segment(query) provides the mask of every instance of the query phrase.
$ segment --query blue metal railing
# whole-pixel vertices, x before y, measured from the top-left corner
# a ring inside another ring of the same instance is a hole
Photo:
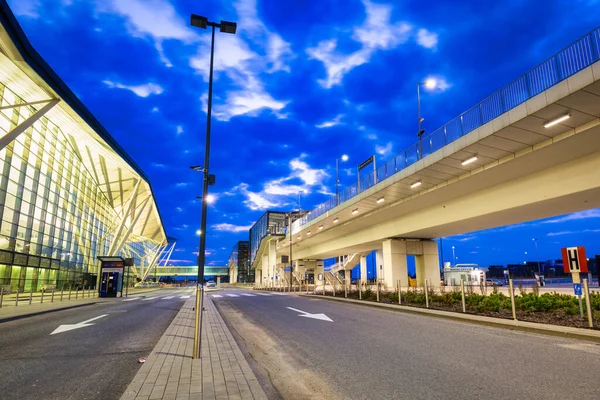
[[[292,223],[292,231],[311,221],[360,193],[400,171],[424,157],[442,148],[450,143],[485,124],[594,63],[599,60],[600,48],[600,26],[565,48],[473,107],[430,134],[422,137],[422,154],[419,156],[419,143],[415,143],[401,153],[386,162],[376,170],[360,178],[360,181],[343,189],[338,195],[331,198],[318,206],[308,214]]]

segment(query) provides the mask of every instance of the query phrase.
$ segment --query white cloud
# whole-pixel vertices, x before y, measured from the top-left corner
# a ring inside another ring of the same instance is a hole
[[[157,113],[159,112],[159,108],[157,107],[153,107],[151,111],[153,113]]]
[[[320,124],[314,126],[321,129],[323,128],[327,128],[335,126],[341,124],[341,121],[343,117],[343,114],[339,114],[332,120],[326,121]]]
[[[585,230],[573,231],[567,231],[551,232],[546,235],[550,237],[575,234],[590,233],[600,233],[600,229],[583,229]]]
[[[382,156],[387,156],[391,154],[393,148],[393,144],[392,142],[388,142],[385,146],[376,145],[375,148],[376,153]]]
[[[41,0],[11,0],[10,3],[11,8],[15,15],[38,19],[40,15],[39,16],[38,10],[41,6]]]
[[[176,207],[176,211],[179,212],[183,212],[183,208],[180,207]]]
[[[438,42],[438,35],[423,28],[418,30],[417,35],[417,43],[422,46],[430,49],[435,48]]]
[[[151,165],[156,168],[165,168],[166,166],[166,165],[159,163],[155,163],[154,161]]]
[[[353,69],[368,62],[377,50],[388,50],[394,48],[410,39],[412,28],[410,24],[406,22],[391,23],[392,5],[377,4],[367,0],[363,0],[366,13],[366,18],[362,25],[353,28],[352,39],[361,44],[361,48],[349,54],[345,54],[337,51],[337,39],[330,39],[319,42],[316,47],[308,48],[306,52],[310,58],[321,61],[326,69],[326,78],[317,80],[323,88],[330,88],[341,83],[344,76]],[[437,41],[437,34],[422,29],[417,32],[417,42],[424,47],[433,47]]]
[[[238,16],[238,31],[236,35],[220,35],[218,46],[215,46],[214,75],[217,80],[222,73],[233,83],[233,88],[227,92],[223,98],[214,98],[213,114],[218,120],[227,121],[233,117],[242,115],[255,116],[268,109],[279,118],[286,118],[286,114],[281,112],[289,102],[276,99],[267,91],[262,79],[263,75],[281,71],[290,72],[287,60],[293,56],[290,45],[278,35],[270,31],[258,17],[255,0],[241,0],[234,3]],[[206,56],[210,48],[210,39],[207,35],[201,39],[201,45],[197,54],[190,59],[190,66],[198,71],[206,82],[208,81],[209,67]],[[206,94],[200,98],[206,109],[207,98]]]
[[[241,226],[235,225],[227,223],[222,223],[218,224],[212,225],[212,228],[218,231],[233,232],[240,232],[249,231],[249,230],[252,226],[253,225]]]
[[[185,182],[180,182],[175,184],[175,187],[180,188],[186,188],[189,184]]]
[[[163,93],[163,88],[159,85],[154,83],[150,83],[139,85],[127,85],[109,80],[105,80],[102,82],[110,88],[116,88],[129,90],[138,96],[145,98],[153,94],[157,95]]]
[[[569,221],[580,220],[595,218],[600,218],[600,209],[593,209],[574,213],[544,221],[542,221],[542,224],[547,224],[560,223]]]
[[[183,133],[183,128],[180,124],[178,127],[177,125],[176,132],[178,136],[180,134]]]

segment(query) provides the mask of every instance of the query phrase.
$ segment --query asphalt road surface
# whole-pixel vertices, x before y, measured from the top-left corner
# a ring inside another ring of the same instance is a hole
[[[141,366],[137,359],[149,354],[186,300],[192,294],[190,289],[166,289],[134,296],[124,299],[110,299],[104,303],[13,320],[0,322],[0,399],[100,399],[104,400],[119,399]],[[91,319],[91,325],[52,334],[59,326],[78,324]]]
[[[234,332],[235,336],[267,390],[270,398],[299,399],[304,398],[381,399],[599,399],[598,375],[600,368],[600,345],[593,343],[494,328],[323,300],[284,295],[229,289],[216,294],[209,294]]]

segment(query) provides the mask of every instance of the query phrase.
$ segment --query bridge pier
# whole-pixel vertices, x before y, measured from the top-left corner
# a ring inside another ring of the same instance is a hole
[[[394,239],[383,240],[382,247],[383,268],[384,282],[385,286],[389,289],[394,288],[398,279],[404,284],[408,284],[407,252],[406,241]]]

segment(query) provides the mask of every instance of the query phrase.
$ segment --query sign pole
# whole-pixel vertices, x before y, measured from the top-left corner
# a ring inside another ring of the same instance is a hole
[[[584,285],[586,304],[587,311],[588,323],[589,328],[593,328],[594,327],[593,320],[591,302],[590,297],[588,280],[584,279],[583,281]]]

